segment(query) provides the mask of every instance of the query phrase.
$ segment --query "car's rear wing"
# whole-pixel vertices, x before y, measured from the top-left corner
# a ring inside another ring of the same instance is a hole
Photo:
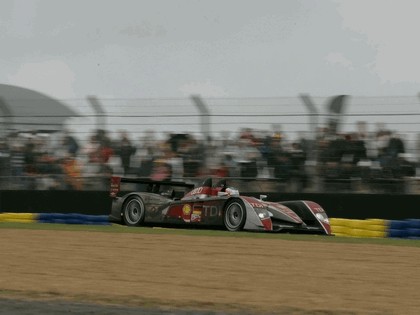
[[[164,185],[167,186],[178,187],[182,187],[192,189],[196,186],[194,184],[178,181],[159,181],[153,180],[146,178],[134,178],[128,177],[112,176],[110,186],[110,197],[116,198],[118,193],[121,191],[121,183],[128,183],[147,184],[149,187],[148,191],[159,191],[159,187]]]

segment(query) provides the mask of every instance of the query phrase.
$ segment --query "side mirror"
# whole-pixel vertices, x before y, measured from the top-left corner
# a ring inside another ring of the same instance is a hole
[[[267,195],[260,195],[259,199],[261,200],[265,200],[267,197]]]

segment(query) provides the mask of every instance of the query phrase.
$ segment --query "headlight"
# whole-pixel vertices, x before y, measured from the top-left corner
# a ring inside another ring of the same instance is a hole
[[[329,220],[326,214],[324,213],[316,213],[315,215],[317,219],[321,221],[322,222],[329,224]]]
[[[260,219],[264,219],[272,217],[273,215],[272,213],[266,210],[262,209],[258,209],[258,216]]]

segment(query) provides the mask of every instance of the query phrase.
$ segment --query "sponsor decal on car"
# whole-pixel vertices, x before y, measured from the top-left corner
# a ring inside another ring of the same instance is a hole
[[[183,214],[187,216],[191,214],[192,209],[190,205],[189,204],[185,204],[183,207],[182,212],[183,210]]]
[[[201,212],[202,214],[201,210],[194,210],[191,215],[191,222],[200,222],[201,220]]]
[[[242,199],[249,203],[253,208],[266,208],[266,204],[260,201],[253,197],[250,197],[242,196]]]
[[[204,213],[206,217],[213,217],[222,216],[222,211],[220,207],[219,206],[211,205],[203,205],[203,207]]]
[[[185,195],[183,199],[189,198],[196,199],[200,199],[208,197],[213,195],[213,192],[211,187],[197,187]]]
[[[191,218],[191,216],[192,208],[190,204],[185,204],[182,209],[182,217],[185,222],[190,222]]]
[[[262,203],[250,202],[250,205],[254,208],[265,208],[267,207],[263,204]]]
[[[192,195],[194,195],[201,194],[203,191],[203,187],[199,187],[194,189],[188,194]]]

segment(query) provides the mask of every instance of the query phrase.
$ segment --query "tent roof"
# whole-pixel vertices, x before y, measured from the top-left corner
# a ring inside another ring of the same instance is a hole
[[[44,94],[25,88],[9,85],[0,84],[0,119],[6,124],[6,128],[10,130],[33,130],[58,131],[63,129],[63,125],[68,118],[81,116],[65,104]]]

